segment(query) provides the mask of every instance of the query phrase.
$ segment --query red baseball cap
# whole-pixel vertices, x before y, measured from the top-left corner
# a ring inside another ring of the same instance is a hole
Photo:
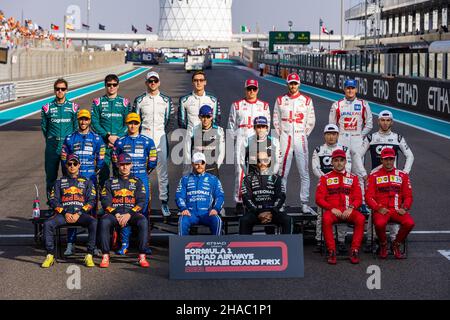
[[[259,88],[259,84],[257,80],[253,79],[247,79],[245,83],[245,88],[250,87],[254,87]]]
[[[336,149],[338,150],[333,151],[332,155],[332,159],[336,158],[341,157],[345,159],[346,159],[346,155],[345,151],[341,149]]]
[[[395,158],[396,156],[395,150],[391,148],[384,148],[381,152],[381,159],[390,158]]]
[[[288,75],[287,79],[287,83],[295,82],[300,83],[300,78],[298,74],[296,73],[292,73]]]

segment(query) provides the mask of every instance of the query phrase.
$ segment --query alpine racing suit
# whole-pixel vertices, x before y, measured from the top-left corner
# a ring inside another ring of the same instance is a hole
[[[261,223],[257,216],[264,212],[268,211],[272,213],[272,222],[280,226],[283,234],[292,234],[292,220],[285,212],[279,212],[286,199],[286,193],[280,176],[270,174],[270,171],[263,172],[257,171],[245,176],[242,187],[242,196],[246,212],[244,216],[240,218],[239,225],[239,234],[252,234],[254,225]]]
[[[362,202],[362,193],[357,176],[347,172],[337,172],[333,170],[321,177],[316,192],[316,204],[323,209],[322,224],[323,232],[326,245],[329,251],[336,251],[336,244],[333,235],[333,225],[340,222],[349,222],[354,224],[354,232],[351,247],[352,250],[359,250],[363,239],[364,233],[365,217],[355,208],[359,208]],[[352,211],[348,219],[339,218],[330,210],[337,209],[342,212],[352,207]]]
[[[91,112],[92,116],[92,127],[95,132],[102,137],[106,147],[104,165],[101,170],[99,178],[100,187],[103,186],[106,180],[110,178],[110,165],[113,148],[108,145],[109,143],[108,139],[111,134],[122,138],[126,133],[127,129],[125,121],[126,117],[131,110],[129,100],[120,96],[113,99],[108,98],[107,95],[94,99]],[[117,171],[113,166],[113,175],[117,176]]]
[[[213,95],[207,92],[205,92],[203,96],[198,96],[193,92],[189,94],[180,98],[179,102],[178,115],[178,127],[186,129],[191,130],[197,125],[201,123],[198,116],[200,108],[204,105],[208,105],[212,108],[214,113],[213,117],[214,123],[220,125],[221,117],[221,110],[219,102],[217,98]]]
[[[181,178],[176,194],[176,202],[180,212],[187,210],[190,212],[190,216],[185,216],[181,215],[179,219],[179,235],[189,235],[190,227],[196,224],[200,224],[209,226],[210,230],[213,235],[221,235],[222,225],[221,219],[218,215],[210,216],[210,213],[213,209],[220,213],[223,207],[224,201],[224,192],[219,179],[215,176],[208,173],[199,174],[192,173]]]
[[[331,156],[333,152],[338,149],[345,150],[347,163],[345,168],[346,172],[351,172],[352,164],[350,150],[346,147],[339,144],[331,145],[331,146],[325,143],[314,150],[312,158],[312,169],[315,176],[320,179],[324,175],[332,171],[333,171],[332,160]],[[322,217],[322,210],[319,206],[318,211],[317,210],[318,215],[316,223],[316,240],[321,242],[322,236],[322,227],[321,223]],[[346,231],[344,227],[338,226],[338,242],[345,242]]]
[[[204,154],[206,158],[206,172],[207,172],[219,177],[219,170],[225,158],[225,134],[223,128],[215,124],[212,125],[208,130],[204,130],[201,124],[194,127],[191,134],[191,138],[186,140],[186,145],[184,149],[184,168],[183,175],[188,175],[192,170],[191,159],[193,154],[199,152]]]
[[[279,140],[269,135],[266,135],[265,139],[261,139],[255,134],[248,139],[241,147],[245,150],[241,150],[240,154],[241,158],[240,162],[243,166],[246,174],[255,173],[259,170],[257,166],[257,157],[259,152],[265,152],[271,159],[270,174],[278,174],[280,165],[280,149]]]
[[[167,202],[169,198],[169,185],[168,168],[169,146],[167,135],[170,128],[170,124],[174,114],[174,111],[171,98],[161,93],[155,96],[145,93],[134,100],[134,112],[140,115],[142,123],[141,124],[141,134],[153,139],[156,146],[159,160],[156,169],[158,178],[159,194],[159,199],[162,201]]]
[[[294,154],[300,176],[301,183],[300,200],[304,205],[309,202],[309,186],[310,188],[309,164],[308,137],[314,129],[315,123],[315,114],[313,102],[310,97],[299,93],[295,95],[288,94],[278,97],[275,103],[273,121],[275,129],[280,136],[281,158],[281,162],[280,175],[283,179],[283,183],[286,189],[287,180]]]
[[[118,227],[119,223],[115,215],[118,214],[122,215],[129,214],[132,216],[125,227],[134,226],[138,227],[138,241],[140,254],[145,254],[148,240],[148,221],[142,213],[145,203],[146,194],[145,193],[145,188],[139,178],[131,177],[127,178],[122,177],[116,178],[111,178],[106,182],[101,194],[101,201],[105,214],[99,217],[99,223],[101,250],[103,254],[109,254],[111,239],[111,232],[113,227]]]
[[[41,112],[41,129],[46,142],[45,155],[46,188],[48,201],[49,199],[52,188],[58,176],[62,147],[65,138],[77,129],[77,119],[78,105],[68,100],[67,100],[62,104],[57,104],[56,99],[51,102],[43,106]],[[63,174],[66,168],[62,168]]]
[[[241,188],[245,173],[244,164],[241,159],[246,156],[241,153],[246,150],[244,146],[248,138],[255,134],[254,125],[254,119],[263,115],[267,120],[269,129],[271,120],[269,104],[258,99],[253,102],[243,99],[233,103],[230,109],[230,112],[228,126],[235,141],[235,173],[236,171],[235,180],[234,197],[236,203],[242,203]]]
[[[57,180],[52,189],[50,196],[50,208],[56,212],[54,216],[44,222],[43,229],[45,240],[46,249],[48,253],[54,255],[55,251],[54,238],[54,233],[57,227],[67,224],[64,214],[77,214],[80,216],[76,224],[88,228],[88,253],[93,254],[95,248],[97,224],[97,220],[90,214],[96,203],[97,195],[96,190],[91,180],[81,177],[74,178],[64,177]]]
[[[413,202],[412,189],[408,174],[403,171],[395,169],[388,171],[382,167],[373,172],[369,177],[365,196],[367,205],[373,210],[373,221],[378,238],[382,244],[387,242],[386,231],[386,227],[389,221],[393,221],[400,224],[401,226],[395,239],[395,241],[399,243],[403,242],[414,227],[414,221],[408,211],[410,210]],[[403,209],[408,212],[405,215],[401,215],[396,211],[399,209]],[[378,211],[382,208],[386,208],[388,211],[385,215]]]
[[[130,136],[128,135],[117,140],[114,146],[113,161],[117,166],[117,159],[120,154],[127,153],[131,156],[133,165],[130,173],[141,180],[145,188],[145,203],[143,207],[143,214],[147,217],[147,212],[150,194],[150,189],[148,175],[157,165],[158,160],[157,155],[157,151],[153,140],[143,135],[140,134],[136,136]]]

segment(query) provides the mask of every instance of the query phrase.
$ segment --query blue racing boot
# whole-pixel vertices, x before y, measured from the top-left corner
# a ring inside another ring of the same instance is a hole
[[[128,251],[129,244],[129,240],[131,233],[131,227],[129,226],[127,226],[121,229],[121,247],[116,253],[119,255],[126,255],[126,254]]]

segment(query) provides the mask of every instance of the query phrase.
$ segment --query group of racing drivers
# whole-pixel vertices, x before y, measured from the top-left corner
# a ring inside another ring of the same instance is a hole
[[[62,224],[78,224],[88,229],[88,253],[85,257],[86,266],[95,267],[93,259],[96,251],[103,257],[99,267],[108,268],[110,261],[111,233],[116,243],[118,234],[112,230],[120,230],[121,246],[116,253],[127,254],[132,227],[138,230],[139,266],[148,267],[148,218],[150,194],[149,175],[156,168],[162,215],[170,216],[168,178],[169,141],[168,134],[175,111],[171,98],[160,92],[160,74],[151,70],[146,76],[146,92],[135,99],[133,104],[118,94],[120,83],[116,74],[105,77],[105,95],[94,100],[91,110],[81,109],[67,98],[68,82],[60,78],[54,83],[55,99],[42,107],[41,126],[46,141],[45,166],[48,203],[54,215],[43,223],[47,256],[41,267],[48,268],[54,264],[54,230]],[[333,233],[333,224],[346,222],[355,226],[349,258],[352,263],[358,264],[368,205],[372,211],[371,217],[379,242],[379,256],[386,259],[388,250],[386,227],[390,228],[392,252],[397,259],[405,258],[399,247],[415,225],[409,213],[412,203],[412,194],[409,175],[414,158],[404,138],[391,130],[394,116],[387,109],[379,114],[379,131],[372,134],[372,113],[367,102],[357,98],[358,81],[347,79],[344,85],[345,97],[332,105],[324,134],[325,144],[315,148],[312,157],[312,172],[320,179],[316,194],[318,209],[316,237],[318,247],[326,246],[328,264],[336,264],[336,246]],[[245,98],[231,104],[227,130],[234,140],[235,188],[236,214],[240,215],[239,234],[251,234],[255,225],[277,225],[283,234],[292,234],[292,220],[285,205],[288,173],[295,158],[300,177],[300,203],[303,214],[317,214],[309,206],[309,192],[310,188],[308,138],[315,127],[315,112],[312,99],[300,92],[300,76],[294,72],[287,77],[288,92],[276,99],[272,118],[268,103],[258,99],[259,82],[249,78],[245,83]],[[220,235],[222,231],[221,213],[224,205],[224,193],[219,177],[219,170],[225,159],[225,131],[221,126],[221,111],[218,99],[205,91],[207,81],[205,72],[199,71],[192,75],[193,92],[180,99],[178,109],[178,126],[186,131],[183,147],[183,176],[176,191],[176,202],[179,213],[179,235],[188,235],[193,224],[208,224],[212,234]],[[68,230],[68,243],[65,255],[73,254],[77,229]],[[340,224],[337,229],[338,249],[344,250],[345,230]],[[368,175],[364,167],[364,156],[368,150],[371,156],[372,172]],[[406,156],[404,171],[396,167],[399,150]],[[269,133],[272,121],[276,136]],[[57,180],[60,162],[63,175]]]

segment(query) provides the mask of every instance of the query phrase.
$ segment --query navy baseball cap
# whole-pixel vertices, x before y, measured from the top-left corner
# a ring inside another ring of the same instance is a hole
[[[67,158],[67,163],[71,161],[77,161],[75,162],[80,163],[79,157],[75,154],[70,154]]]
[[[254,126],[260,125],[264,125],[268,126],[268,122],[267,118],[263,116],[259,116],[254,119]]]
[[[349,87],[357,88],[358,84],[357,80],[351,79],[347,79],[344,84],[345,89],[346,88]]]
[[[125,164],[132,163],[132,157],[127,153],[123,153],[118,156],[118,163],[121,164]]]
[[[213,114],[213,109],[208,105],[204,105],[200,108],[199,112],[199,116],[212,116]]]

